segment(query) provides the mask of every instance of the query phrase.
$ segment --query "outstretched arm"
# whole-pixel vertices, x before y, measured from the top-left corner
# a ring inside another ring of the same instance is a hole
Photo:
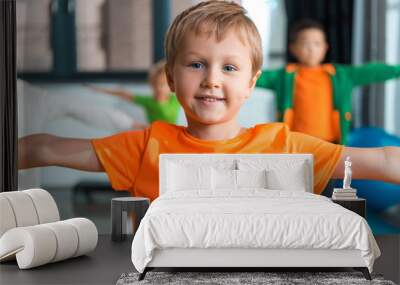
[[[355,86],[365,85],[373,83],[383,82],[383,81],[391,79],[400,77],[400,65],[389,65],[382,63],[368,63],[363,65],[357,66],[353,66],[345,68],[346,72],[348,72],[348,75],[352,81]]]
[[[334,171],[333,178],[342,178],[344,173],[344,161],[348,155],[352,162],[352,178],[357,179],[363,179],[380,180],[392,183],[400,184],[400,148],[398,147],[363,148],[345,147],[342,153],[341,160]]]
[[[122,99],[127,101],[132,102],[133,97],[134,99],[134,94],[131,93],[133,92],[129,92],[121,89],[111,89],[99,87],[87,84],[85,84],[83,85],[94,91],[111,95]]]
[[[20,138],[18,141],[18,169],[24,169],[45,166],[61,166],[80,170],[100,172],[105,170],[104,169],[97,157],[90,140],[88,139],[65,138],[47,134],[35,134]]]

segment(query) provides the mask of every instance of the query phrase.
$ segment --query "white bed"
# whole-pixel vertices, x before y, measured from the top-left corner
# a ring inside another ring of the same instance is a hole
[[[362,270],[366,278],[370,278],[374,260],[379,256],[380,252],[367,223],[362,217],[332,202],[328,198],[313,194],[313,163],[312,156],[308,154],[289,155],[285,154],[262,155],[242,154],[165,154],[160,156],[160,197],[153,202],[141,223],[132,243],[132,260],[135,267],[141,274],[140,279],[144,278],[146,271],[156,267],[303,267],[353,267]]]

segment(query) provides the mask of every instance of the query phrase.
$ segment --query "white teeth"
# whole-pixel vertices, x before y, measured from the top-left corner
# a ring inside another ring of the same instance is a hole
[[[222,98],[218,99],[220,98],[206,97],[201,97],[197,98],[208,102],[214,102],[222,100],[220,101],[224,100]]]

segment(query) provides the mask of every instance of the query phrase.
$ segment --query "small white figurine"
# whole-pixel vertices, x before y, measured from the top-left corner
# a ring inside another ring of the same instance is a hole
[[[351,188],[352,172],[351,167],[352,163],[349,156],[347,156],[345,162],[344,161],[345,166],[344,175],[343,185],[343,189],[353,189]]]

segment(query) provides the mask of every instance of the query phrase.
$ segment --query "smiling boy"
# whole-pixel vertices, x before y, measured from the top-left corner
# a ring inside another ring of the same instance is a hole
[[[106,171],[114,189],[130,191],[132,195],[148,197],[152,200],[158,197],[158,162],[160,153],[314,153],[314,193],[320,194],[330,178],[343,176],[343,159],[349,155],[353,162],[353,178],[379,179],[400,184],[400,178],[396,170],[400,168],[400,149],[392,147],[369,149],[350,148],[329,143],[313,137],[291,131],[282,123],[263,124],[247,129],[241,127],[237,121],[238,112],[245,100],[250,96],[260,72],[262,61],[262,54],[260,37],[254,23],[245,15],[246,11],[238,4],[221,1],[212,1],[200,3],[186,10],[176,17],[166,36],[167,76],[169,86],[176,95],[186,114],[188,126],[184,127],[162,122],[155,122],[146,130],[125,132],[108,137],[95,140],[63,138],[41,133],[19,139],[19,168],[25,168],[55,165],[90,171]]]

